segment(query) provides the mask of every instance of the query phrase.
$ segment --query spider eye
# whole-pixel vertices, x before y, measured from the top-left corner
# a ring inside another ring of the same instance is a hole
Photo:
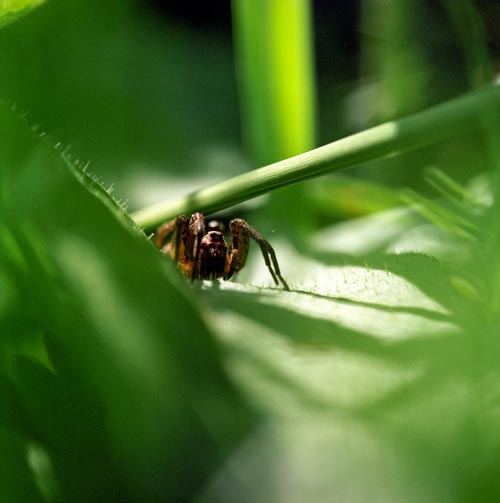
[[[209,221],[207,227],[209,231],[225,232],[224,231],[224,226],[222,223],[215,220],[211,220],[213,221]]]
[[[218,231],[212,231],[208,233],[208,234],[213,242],[218,242],[222,243],[224,242],[224,238],[222,233]]]

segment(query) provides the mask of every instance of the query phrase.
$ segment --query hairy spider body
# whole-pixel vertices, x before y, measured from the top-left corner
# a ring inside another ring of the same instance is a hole
[[[231,262],[227,260],[228,258],[227,252],[228,248],[227,244],[222,233],[218,231],[211,231],[203,236],[200,245],[200,254],[199,277],[203,279],[213,279],[228,275],[228,268]]]
[[[208,233],[203,215],[199,213],[194,213],[189,220],[182,214],[174,220],[161,225],[157,230],[155,240],[156,246],[165,254],[169,255],[177,264],[182,273],[192,279],[205,279],[210,280],[221,278],[227,280],[244,267],[247,259],[251,238],[259,244],[266,264],[277,286],[281,283],[284,289],[289,290],[288,285],[281,275],[274,250],[268,242],[252,227],[243,219],[234,219],[230,222],[231,242],[229,247],[224,237],[221,224],[212,220],[208,224]]]

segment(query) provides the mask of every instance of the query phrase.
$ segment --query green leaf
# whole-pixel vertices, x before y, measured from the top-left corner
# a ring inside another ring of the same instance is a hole
[[[102,188],[30,128],[16,114],[0,103],[0,119],[6,147],[0,151],[2,190],[0,199],[1,237],[12,245],[3,251],[2,273],[10,280],[10,290],[2,310],[2,325],[9,331],[0,343],[0,351],[10,368],[24,408],[26,431],[47,451],[66,501],[109,501],[111,495],[122,495],[121,501],[139,501],[188,500],[220,464],[253,423],[253,415],[226,377],[216,346],[187,285],[175,269],[128,220],[121,209]],[[28,359],[15,364],[20,339],[38,338],[44,332],[50,363],[35,344],[23,350]],[[19,301],[22,307],[22,317],[16,312]]]
[[[349,494],[340,500],[350,501],[372,492],[389,501],[402,490],[408,495],[419,489],[403,473],[419,463],[418,451],[412,451],[412,442],[445,448],[451,439],[441,433],[447,421],[461,423],[462,417],[456,415],[460,403],[452,398],[449,410],[431,426],[416,421],[424,411],[426,403],[447,394],[449,374],[464,372],[461,384],[469,386],[465,364],[468,357],[460,323],[456,316],[465,303],[451,288],[446,276],[436,260],[417,254],[372,258],[366,265],[353,258],[343,257],[344,264],[326,267],[303,257],[292,262],[300,265],[298,277],[309,278],[310,284],[290,292],[227,284],[203,290],[204,297],[211,309],[210,320],[217,328],[226,350],[228,367],[246,395],[268,415],[269,427],[249,439],[246,449],[233,460],[232,469],[237,473],[245,473],[250,480],[259,479],[259,486],[242,486],[249,500],[272,500],[273,481],[280,471],[289,483],[280,485],[281,501],[301,501],[305,496],[322,500],[332,495]],[[365,467],[367,448],[370,462],[376,464],[377,478],[362,477],[354,489],[349,478],[340,479],[330,474],[347,474],[350,466]],[[232,472],[227,472],[211,486],[212,501],[223,501],[224,480],[231,481]],[[270,470],[267,476],[253,463],[257,458]],[[401,423],[390,419],[395,414]]]
[[[334,494],[342,501],[363,500],[366,494],[375,494],[382,502],[398,498],[419,500],[427,494],[438,494],[443,478],[453,477],[456,470],[466,470],[475,455],[486,463],[498,445],[495,439],[495,398],[499,390],[494,361],[488,354],[496,338],[484,315],[487,310],[483,296],[472,297],[455,287],[458,272],[447,268],[436,259],[420,253],[364,254],[363,258],[324,252],[314,260],[314,249],[304,257],[276,243],[282,270],[293,291],[289,292],[261,288],[271,282],[259,256],[242,275],[243,282],[258,285],[252,287],[228,283],[207,286],[201,291],[209,309],[209,317],[226,349],[227,365],[242,390],[268,416],[268,427],[253,435],[225,472],[210,486],[208,501],[224,501],[224,487],[233,481],[234,473],[245,473],[249,480],[260,480],[258,487],[247,484],[241,488],[249,500],[270,501],[279,472],[289,483],[280,485],[281,501],[326,500]],[[499,494],[492,472],[498,464],[493,458],[487,472],[478,465],[476,476],[484,476],[488,495]],[[350,474],[353,465],[366,471],[375,466],[376,476],[364,476],[353,486]],[[433,481],[423,490],[414,471]],[[477,404],[478,385],[485,401]],[[446,246],[446,240],[441,232],[437,239]],[[448,490],[458,490],[453,480]],[[472,438],[478,438],[478,445],[470,445]],[[482,383],[483,374],[492,378]],[[426,239],[417,240],[421,248]],[[254,463],[257,458],[266,468]]]
[[[46,501],[36,486],[29,466],[26,457],[23,442],[19,437],[4,429],[0,429],[0,461],[2,465],[2,469],[0,475],[0,497],[2,501],[13,503],[22,503],[26,502],[41,503]]]

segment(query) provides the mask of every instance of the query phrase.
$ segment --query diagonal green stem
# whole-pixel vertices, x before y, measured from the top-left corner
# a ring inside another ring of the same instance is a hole
[[[496,86],[489,86],[462,96],[402,119],[385,123],[296,156],[269,165],[199,190],[177,199],[165,201],[138,211],[131,215],[138,225],[145,228],[151,228],[182,213],[197,211],[211,213],[263,194],[272,190],[307,179],[333,172],[399,152],[412,150],[441,141],[449,137],[460,133],[489,125],[498,118],[498,107],[500,103],[500,88]]]

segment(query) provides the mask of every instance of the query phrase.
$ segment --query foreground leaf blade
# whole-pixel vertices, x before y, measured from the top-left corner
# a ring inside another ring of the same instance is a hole
[[[189,501],[252,425],[254,416],[225,375],[216,345],[189,294],[189,287],[174,268],[123,215],[106,193],[90,185],[88,190],[68,167],[68,160],[26,126],[20,117],[2,105],[0,115],[6,148],[0,151],[2,187],[0,231],[12,241],[11,249],[1,250],[8,260],[2,263],[2,275],[12,279],[6,307],[2,312],[2,325],[10,331],[0,342],[0,349],[20,397],[23,410],[23,441],[36,441],[49,455],[66,501]],[[24,350],[25,359],[18,362],[20,339],[38,338],[44,333],[50,364],[35,346]],[[24,319],[31,320],[29,324],[18,318],[14,307],[20,300],[24,308]],[[100,467],[107,477],[97,477],[90,467]]]

